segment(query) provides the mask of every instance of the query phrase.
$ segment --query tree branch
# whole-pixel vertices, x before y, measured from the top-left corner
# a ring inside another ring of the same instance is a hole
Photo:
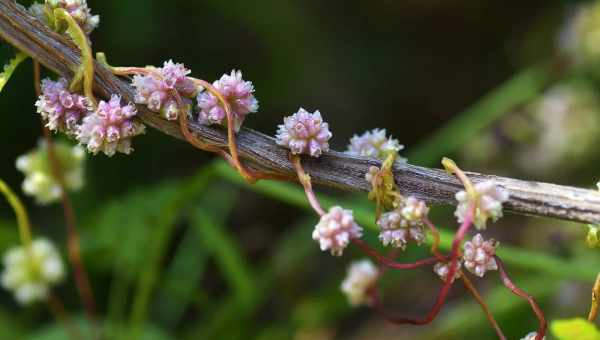
[[[508,210],[521,214],[550,217],[586,223],[600,223],[600,193],[590,190],[544,183],[524,181],[508,178],[472,173],[467,173],[474,182],[492,179],[510,192],[510,200],[505,204]],[[79,63],[80,54],[76,46],[64,37],[51,31],[43,24],[30,15],[20,6],[9,0],[0,0],[0,37],[18,49],[26,53],[51,70],[64,77],[71,78]],[[304,158],[303,165],[315,183],[348,191],[366,191],[370,189],[363,177],[371,165],[380,166],[379,160],[347,156],[341,152],[330,151],[318,159]],[[440,170],[398,163],[394,167],[394,176],[403,194],[413,195],[430,203],[456,204],[454,194],[463,188],[457,179]],[[273,138],[251,129],[243,129],[238,136],[240,156],[252,167],[272,173],[291,175],[295,173],[292,165],[288,159],[288,151],[276,145]],[[112,93],[120,94],[125,100],[133,102],[134,91],[127,81],[116,77],[100,64],[96,63],[94,90],[99,97],[108,98]],[[138,106],[140,119],[146,124],[162,132],[179,139],[184,139],[176,123],[167,121],[142,106]],[[210,144],[226,149],[227,143],[226,134],[223,130],[191,123],[190,128],[198,137]]]

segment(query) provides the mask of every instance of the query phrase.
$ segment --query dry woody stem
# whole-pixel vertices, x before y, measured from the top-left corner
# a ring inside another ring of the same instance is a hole
[[[472,173],[466,173],[474,183],[491,179],[510,193],[510,200],[504,205],[507,210],[522,214],[551,217],[586,223],[600,223],[600,193],[592,190]],[[26,53],[46,67],[64,77],[71,78],[80,65],[81,55],[77,47],[66,38],[52,31],[25,11],[22,7],[9,0],[0,0],[0,37],[16,48]],[[382,166],[378,160],[349,156],[339,152],[332,151],[324,154],[318,159],[303,158],[303,167],[312,176],[313,183],[349,191],[370,191],[370,184],[363,178],[370,166]],[[394,177],[402,193],[407,196],[414,196],[429,203],[457,204],[453,194],[462,189],[461,183],[454,177],[441,170],[425,168],[396,162],[393,167]],[[237,143],[240,159],[250,168],[274,175],[290,177],[296,173],[288,158],[288,150],[276,145],[273,138],[249,129],[242,129],[237,136]],[[101,98],[109,98],[111,94],[119,94],[127,101],[133,102],[134,91],[126,80],[114,76],[109,69],[95,61],[94,93]],[[227,132],[219,128],[207,127],[195,122],[189,122],[189,129],[201,142],[229,151]],[[142,106],[138,106],[140,119],[146,124],[178,139],[186,140],[177,123],[167,121]]]

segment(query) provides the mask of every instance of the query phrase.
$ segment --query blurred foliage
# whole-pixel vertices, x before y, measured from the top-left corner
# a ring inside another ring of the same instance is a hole
[[[428,0],[322,1],[261,0],[257,1],[100,1],[88,0],[94,12],[101,14],[101,26],[92,36],[94,50],[105,52],[114,65],[158,64],[169,58],[184,62],[199,77],[211,80],[235,67],[255,83],[262,111],[247,120],[248,126],[272,135],[282,116],[302,106],[323,111],[334,132],[333,148],[343,149],[348,137],[365,129],[384,127],[407,146],[409,162],[435,167],[441,156],[456,156],[465,169],[587,186],[598,181],[599,78],[594,66],[578,63],[561,47],[561,34],[579,3],[571,1],[432,1]],[[458,284],[438,321],[420,328],[388,325],[370,309],[351,309],[339,289],[347,261],[360,255],[352,250],[340,259],[321,253],[309,236],[316,221],[299,186],[265,181],[249,187],[232,169],[185,144],[152,130],[137,140],[132,157],[93,157],[86,162],[86,188],[73,195],[82,239],[82,249],[98,303],[101,324],[108,339],[436,339],[493,338],[493,333],[479,308]],[[519,284],[539,300],[549,319],[576,317],[588,308],[590,289],[600,264],[600,254],[584,246],[586,227],[564,222],[508,215],[485,232],[503,242],[498,251]],[[3,113],[1,177],[18,189],[23,179],[13,165],[16,158],[36,145],[40,132],[38,117],[34,114],[31,64],[26,60],[16,71],[0,96]],[[387,307],[401,315],[422,315],[428,310],[441,283],[429,269],[387,274],[382,285]],[[19,309],[6,291],[0,291],[0,339],[66,339],[65,326],[53,320],[45,305]],[[509,339],[518,339],[534,329],[535,319],[525,303],[503,288],[496,274],[475,282]],[[326,207],[337,203],[352,209],[358,222],[366,228],[366,241],[377,245],[373,207],[365,196],[328,190],[319,195]],[[26,199],[36,231],[64,244],[64,224],[60,206],[40,207]],[[57,289],[75,325],[86,335],[90,335],[72,281]],[[0,209],[0,251],[19,241],[12,212],[5,206]],[[433,207],[432,219],[441,225],[442,249],[449,249],[455,225],[451,208]],[[427,255],[428,247],[410,247],[401,257],[406,262]],[[16,51],[2,43],[0,60],[8,61]]]

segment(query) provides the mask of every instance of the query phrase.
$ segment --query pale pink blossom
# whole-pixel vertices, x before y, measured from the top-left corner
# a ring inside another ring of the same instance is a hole
[[[312,113],[300,108],[298,112],[292,115],[284,118],[284,124],[279,125],[276,137],[277,144],[289,148],[293,154],[307,154],[316,157],[320,157],[321,153],[329,150],[328,140],[333,136],[329,129],[328,123],[324,122],[319,111]]]

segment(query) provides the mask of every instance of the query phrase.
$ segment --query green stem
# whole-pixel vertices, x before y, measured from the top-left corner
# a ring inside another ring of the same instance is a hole
[[[0,180],[0,192],[2,192],[10,205],[11,205],[16,215],[17,219],[20,237],[21,241],[27,248],[31,248],[32,238],[31,228],[30,224],[26,209],[20,200],[8,186],[4,181]]]
[[[81,80],[83,79],[83,90],[84,94],[95,107],[96,102],[93,92],[93,86],[94,68],[92,51],[87,36],[76,21],[63,9],[54,9],[54,15],[57,20],[63,20],[67,25],[67,29],[66,31],[81,51],[81,64],[76,71],[71,83],[71,90],[75,90]]]

